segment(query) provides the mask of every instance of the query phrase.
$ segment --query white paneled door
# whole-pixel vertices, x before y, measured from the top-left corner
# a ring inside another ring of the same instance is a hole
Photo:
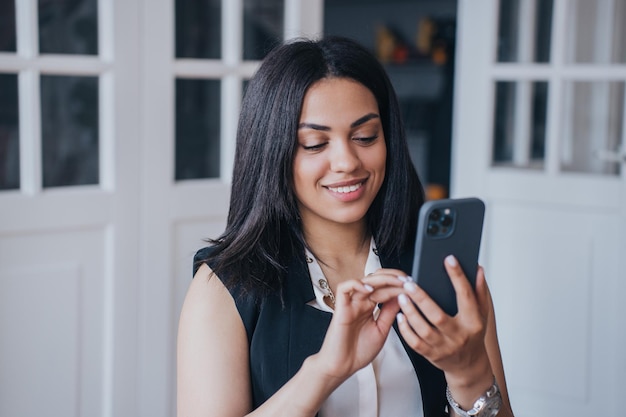
[[[302,35],[315,36],[321,32],[322,0],[152,0],[143,2],[142,15],[145,21],[143,33],[141,58],[146,70],[143,75],[141,128],[144,135],[141,176],[142,235],[149,244],[142,245],[140,257],[142,266],[140,323],[142,328],[139,364],[141,416],[164,416],[175,415],[175,339],[182,300],[192,277],[192,258],[196,250],[205,245],[205,239],[218,237],[224,229],[227,214],[236,128],[241,100],[246,84],[269,49],[283,39]]]
[[[139,177],[136,167],[139,150],[138,107],[138,3],[117,1],[50,2],[23,0],[3,3],[0,49],[0,416],[97,416],[130,415],[135,408],[136,394],[134,372],[137,350],[137,279],[139,272]]]
[[[453,195],[479,195],[487,201],[487,220],[482,253],[496,305],[499,332],[514,412],[520,417],[618,415],[626,388],[623,376],[626,371],[626,322],[622,309],[626,285],[626,40],[626,2],[622,0],[460,0],[453,161]]]
[[[14,0],[0,3],[0,416],[170,416],[175,414],[175,341],[180,304],[191,278],[193,253],[225,228],[238,107],[247,81],[268,49],[284,38],[321,33],[322,0],[80,0],[66,1]]]

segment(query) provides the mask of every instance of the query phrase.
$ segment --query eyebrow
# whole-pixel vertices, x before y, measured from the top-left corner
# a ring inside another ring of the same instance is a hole
[[[350,128],[354,128],[359,126],[363,124],[372,119],[379,118],[379,115],[374,113],[370,113],[361,117],[355,121],[350,125]],[[303,122],[298,125],[298,129],[307,128],[320,131],[330,131],[331,129],[330,127],[313,123],[309,123]]]

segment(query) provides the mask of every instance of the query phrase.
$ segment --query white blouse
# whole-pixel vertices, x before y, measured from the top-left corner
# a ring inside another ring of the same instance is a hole
[[[410,416],[423,417],[422,398],[418,379],[408,356],[402,345],[399,337],[393,328],[381,351],[372,362],[354,374],[334,391],[322,406],[319,413],[320,417],[387,417]],[[328,293],[320,284],[320,280],[325,280],[323,272],[312,254],[307,249],[307,255],[310,261],[308,264],[316,298],[308,304],[323,311],[334,312],[324,301],[324,297]],[[379,258],[375,252],[375,246],[372,238],[369,253],[364,272],[364,276],[375,271],[381,267]]]

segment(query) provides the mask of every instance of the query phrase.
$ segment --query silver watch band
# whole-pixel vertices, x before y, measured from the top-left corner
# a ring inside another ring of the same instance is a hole
[[[502,405],[502,397],[497,383],[494,377],[494,383],[488,390],[475,401],[472,409],[466,411],[460,408],[459,404],[454,400],[448,386],[446,389],[446,397],[450,406],[456,413],[462,417],[496,417]]]

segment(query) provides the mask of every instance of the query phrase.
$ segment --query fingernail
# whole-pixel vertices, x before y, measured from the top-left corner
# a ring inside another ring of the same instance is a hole
[[[411,281],[410,282],[406,282],[403,286],[403,288],[407,291],[412,293],[416,291],[417,289],[417,287],[415,283]]]
[[[405,283],[413,281],[412,280],[412,278],[408,276],[398,276],[397,278],[401,281]]]
[[[403,314],[400,312],[398,313],[397,313],[396,317],[397,321],[399,324],[404,322],[405,318]]]
[[[364,284],[364,287],[367,291],[372,292],[374,291],[374,289],[371,285],[367,284]]]
[[[445,259],[445,261],[448,265],[452,267],[456,267],[458,264],[458,263],[456,259],[453,255],[448,255]]]
[[[404,306],[408,304],[408,297],[404,294],[399,294],[398,296],[398,300],[400,304],[400,305]]]

